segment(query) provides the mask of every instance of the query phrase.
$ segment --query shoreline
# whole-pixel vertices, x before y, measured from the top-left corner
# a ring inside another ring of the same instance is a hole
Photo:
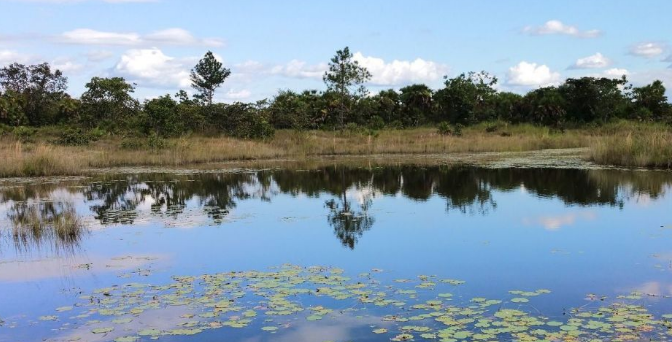
[[[55,144],[53,138],[54,128],[40,132],[27,142],[6,136],[0,139],[0,178],[54,176],[75,176],[103,172],[108,169],[201,169],[218,165],[245,164],[311,163],[317,160],[350,159],[392,160],[398,163],[431,158],[447,162],[467,162],[518,153],[564,154],[572,150],[573,159],[569,166],[582,167],[671,169],[672,165],[672,129],[654,125],[630,123],[617,123],[600,127],[567,130],[563,133],[554,132],[546,128],[527,125],[511,125],[499,132],[489,132],[481,126],[467,127],[461,136],[440,135],[434,128],[421,128],[409,130],[381,130],[374,135],[344,131],[280,131],[272,138],[264,140],[245,140],[226,137],[190,136],[165,140],[163,146],[159,148],[144,145],[133,148],[126,147],[120,136],[107,136],[84,146],[66,146]],[[521,160],[519,165],[524,166],[530,161]]]
[[[75,181],[107,175],[156,174],[173,174],[178,175],[220,173],[240,173],[264,170],[290,169],[307,171],[333,165],[358,168],[372,168],[407,165],[426,167],[446,166],[457,167],[461,166],[470,167],[496,169],[516,168],[527,169],[543,168],[550,169],[599,170],[615,170],[639,172],[672,172],[667,169],[633,168],[597,164],[587,160],[586,155],[590,152],[588,148],[572,148],[570,149],[552,149],[516,152],[499,152],[403,154],[345,155],[333,155],[311,156],[300,158],[280,158],[245,160],[236,160],[167,166],[132,166],[82,169],[80,174],[53,176],[0,177],[0,185],[30,183],[41,180],[50,182]]]

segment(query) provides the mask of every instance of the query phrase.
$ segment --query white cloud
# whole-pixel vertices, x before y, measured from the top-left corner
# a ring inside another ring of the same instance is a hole
[[[629,52],[631,55],[648,58],[652,58],[663,54],[666,48],[665,44],[657,42],[645,42],[634,45],[630,48]]]
[[[84,69],[84,65],[79,63],[74,60],[70,58],[59,58],[51,62],[52,67],[61,71],[66,74],[74,74],[79,72]]]
[[[231,100],[243,100],[248,98],[252,95],[250,91],[246,89],[244,89],[239,91],[233,90],[235,89],[230,89],[224,96],[224,98]]]
[[[611,65],[611,60],[598,52],[596,54],[586,57],[578,59],[575,63],[571,68],[576,69],[600,68],[605,68]]]
[[[353,59],[358,62],[362,66],[368,69],[372,76],[370,83],[376,85],[396,86],[414,83],[422,83],[435,81],[441,79],[448,71],[448,66],[431,61],[427,61],[419,58],[412,61],[395,60],[388,62],[380,58],[368,56],[364,56],[360,51],[353,54]],[[283,65],[278,65],[270,68],[270,74],[302,79],[322,79],[324,74],[328,69],[328,63],[311,64],[298,60],[293,60]]]
[[[270,73],[272,74],[285,76],[287,77],[303,79],[308,78],[317,79],[321,79],[324,74],[328,69],[328,65],[325,63],[321,63],[314,65],[310,65],[303,61],[297,60],[293,60],[284,65],[279,65],[271,68]]]
[[[610,68],[612,69],[605,70],[603,73],[604,76],[614,78],[619,78],[623,76],[626,76],[630,74],[628,70],[627,69],[617,68]]]
[[[655,69],[644,71],[632,72],[629,77],[633,84],[637,86],[642,86],[650,83],[656,80],[661,80],[666,88],[668,89],[667,93],[672,96],[672,68],[666,68],[664,69]]]
[[[73,44],[94,45],[139,45],[142,41],[139,34],[135,33],[126,33],[106,32],[87,29],[76,29],[76,30],[65,32],[56,40],[60,42]]]
[[[183,88],[190,87],[191,83],[189,70],[195,62],[192,58],[179,59],[165,55],[162,51],[157,48],[150,49],[137,49],[129,50],[122,55],[119,61],[113,68],[113,73],[117,75],[122,76],[142,87],[160,87],[171,88],[178,87]]]
[[[22,54],[12,50],[0,50],[0,67],[14,63],[23,63],[23,64],[31,62],[35,57],[27,55],[26,54]]]
[[[99,31],[91,29],[78,29],[65,32],[55,38],[56,42],[69,44],[88,45],[123,46],[131,46],[148,45],[152,46],[167,45],[212,46],[221,46],[224,44],[221,39],[211,38],[200,39],[195,37],[189,32],[183,29],[177,28],[170,28],[143,35],[133,32],[111,32]]]
[[[225,43],[220,39],[210,38],[199,39],[193,36],[190,32],[180,28],[171,28],[168,29],[157,31],[144,36],[144,40],[150,43],[155,44],[178,45],[192,45],[215,46],[221,46]]]
[[[540,26],[529,26],[524,28],[522,32],[534,35],[546,35],[559,34],[572,36],[582,38],[594,38],[600,36],[602,33],[598,30],[592,30],[582,31],[575,26],[567,25],[562,22],[558,20],[551,20]]]
[[[559,73],[551,71],[549,67],[545,65],[539,65],[536,63],[530,63],[523,61],[518,64],[510,68],[507,77],[507,85],[530,87],[541,87],[554,85],[559,83],[561,77]]]
[[[360,65],[368,69],[372,75],[371,83],[377,85],[393,86],[404,85],[412,83],[429,83],[441,79],[448,71],[448,66],[430,61],[428,61],[418,58],[412,61],[394,60],[388,63],[380,58],[368,56],[364,56],[360,51],[353,55],[353,59],[359,62]]]

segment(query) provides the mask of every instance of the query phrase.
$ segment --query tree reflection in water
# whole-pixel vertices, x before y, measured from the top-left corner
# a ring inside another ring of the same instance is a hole
[[[435,197],[445,200],[448,214],[487,215],[497,209],[496,194],[523,190],[532,196],[557,199],[568,205],[589,206],[594,205],[622,207],[630,200],[655,200],[664,196],[672,183],[672,176],[665,172],[646,172],[607,170],[525,169],[492,169],[461,166],[406,166],[364,168],[337,166],[318,167],[307,171],[279,170],[178,175],[174,174],[152,174],[113,176],[101,176],[93,180],[70,183],[46,183],[0,188],[0,221],[5,217],[3,236],[11,236],[11,240],[27,249],[31,245],[44,245],[47,240],[53,239],[59,248],[79,243],[81,235],[64,235],[48,227],[54,227],[54,223],[82,216],[104,226],[118,224],[131,225],[153,220],[176,226],[218,224],[224,222],[239,202],[252,200],[272,202],[276,196],[303,196],[325,200],[326,217],[329,225],[344,246],[354,249],[364,233],[372,228],[376,221],[370,209],[376,196],[401,196],[421,203]],[[73,204],[74,198],[83,201],[87,210],[76,211]],[[44,222],[32,226],[28,222]]]

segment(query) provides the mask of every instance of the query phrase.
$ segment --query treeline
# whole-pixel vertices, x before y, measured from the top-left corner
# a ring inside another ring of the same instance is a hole
[[[65,125],[60,142],[64,144],[85,144],[103,134],[143,134],[160,138],[181,136],[189,133],[218,134],[241,138],[264,138],[272,136],[275,129],[355,129],[359,127],[375,130],[388,127],[398,129],[438,124],[442,133],[459,133],[461,127],[487,121],[499,120],[511,123],[529,123],[548,126],[558,130],[588,124],[600,124],[616,119],[672,123],[672,106],[665,95],[664,85],[660,80],[639,88],[630,85],[625,77],[618,79],[591,77],[569,78],[562,85],[536,89],[524,95],[496,90],[497,78],[485,72],[472,72],[445,79],[443,88],[434,90],[423,84],[415,84],[396,90],[390,89],[371,95],[364,86],[372,75],[355,60],[347,47],[335,53],[323,78],[327,90],[309,90],[301,92],[282,90],[273,98],[252,103],[214,103],[215,92],[232,73],[210,52],[192,69],[191,78],[196,94],[191,97],[185,90],[142,102],[133,97],[136,86],[119,77],[106,78],[94,77],[86,84],[84,92],[78,100],[67,93],[67,77],[46,63],[28,66],[15,63],[0,69],[0,131],[24,132],[31,127]]]

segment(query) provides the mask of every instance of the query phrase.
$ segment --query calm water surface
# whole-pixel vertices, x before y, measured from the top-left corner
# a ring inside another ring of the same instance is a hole
[[[349,168],[335,166],[309,170],[275,170],[194,174],[105,175],[87,179],[0,184],[0,341],[279,341],[500,340],[667,340],[667,314],[672,313],[672,173],[604,170],[490,169],[466,167],[419,167]],[[76,216],[89,232],[65,235],[35,231],[17,235],[17,222],[58,220]]]

